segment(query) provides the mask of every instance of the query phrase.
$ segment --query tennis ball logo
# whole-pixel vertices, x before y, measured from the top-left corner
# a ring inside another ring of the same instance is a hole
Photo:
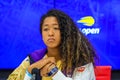
[[[86,26],[93,26],[95,22],[94,18],[91,16],[85,16],[87,17],[82,17],[81,19],[77,21],[77,23],[81,23]]]

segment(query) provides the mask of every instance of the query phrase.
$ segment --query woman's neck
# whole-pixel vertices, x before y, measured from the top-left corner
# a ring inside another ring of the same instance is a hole
[[[49,58],[50,57],[55,57],[56,60],[60,60],[60,52],[58,48],[47,48],[48,50],[47,54]]]

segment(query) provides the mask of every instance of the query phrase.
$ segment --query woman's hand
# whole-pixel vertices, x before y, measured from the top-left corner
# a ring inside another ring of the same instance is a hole
[[[34,68],[41,69],[41,68],[49,63],[50,63],[54,64],[52,63],[56,64],[55,58],[53,57],[47,57],[49,58],[45,58],[38,61],[34,63],[28,67],[28,72],[32,73],[31,72],[31,70]]]
[[[42,68],[41,68],[40,72],[41,76],[43,76],[47,77],[49,72],[51,71],[51,68],[52,70],[55,66],[55,64],[53,63],[49,63],[46,65]]]

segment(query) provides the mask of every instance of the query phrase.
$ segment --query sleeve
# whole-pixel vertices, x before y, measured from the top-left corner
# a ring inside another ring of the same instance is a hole
[[[87,64],[83,66],[79,67],[75,69],[73,74],[72,77],[72,78],[67,77],[60,71],[58,71],[53,77],[52,76],[53,80],[96,80],[95,77],[93,64],[92,63],[88,63],[90,64]]]
[[[29,57],[26,57],[18,67],[10,74],[7,80],[23,80],[24,78],[27,67],[30,65]]]

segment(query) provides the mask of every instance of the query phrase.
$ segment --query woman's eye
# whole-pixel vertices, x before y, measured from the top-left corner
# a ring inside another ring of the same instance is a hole
[[[48,28],[44,28],[43,31],[48,31]]]
[[[59,28],[57,27],[53,28],[56,30],[59,30]]]

